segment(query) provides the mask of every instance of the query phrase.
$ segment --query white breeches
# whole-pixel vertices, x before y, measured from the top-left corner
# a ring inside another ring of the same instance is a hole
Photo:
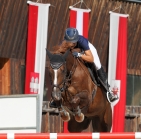
[[[101,65],[99,57],[97,51],[93,45],[89,42],[89,46],[91,51],[94,58],[94,62],[97,70],[99,70],[101,67]]]

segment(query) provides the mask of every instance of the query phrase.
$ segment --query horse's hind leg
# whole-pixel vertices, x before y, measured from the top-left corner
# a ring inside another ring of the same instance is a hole
[[[73,116],[72,116],[70,121],[68,123],[68,128],[69,132],[81,132],[86,129],[87,129],[91,121],[91,119],[86,117],[85,117],[83,122],[77,122]]]
[[[103,115],[100,116],[102,117],[97,116],[93,117],[92,120],[93,132],[110,132],[112,124],[112,112],[110,104],[108,103],[106,107],[106,109]]]
[[[101,121],[99,116],[95,116],[92,118],[92,122],[93,132],[98,132],[103,131],[101,124]]]
[[[112,124],[112,111],[110,103],[108,103],[106,109],[104,116],[104,120],[106,132],[110,132]]]

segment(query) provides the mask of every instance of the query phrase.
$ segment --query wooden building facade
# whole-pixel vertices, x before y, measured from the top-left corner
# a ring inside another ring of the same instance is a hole
[[[28,21],[28,7],[27,0],[0,0],[0,95],[24,94],[25,73],[26,61],[27,34],[28,28],[27,29]],[[106,71],[108,71],[108,58],[109,36],[109,11],[114,11],[118,13],[122,13],[129,14],[128,23],[128,46],[127,67],[127,71],[130,79],[138,77],[140,82],[141,70],[141,38],[140,40],[141,32],[141,3],[123,0],[84,0],[85,4],[91,9],[90,15],[89,30],[89,40],[96,48],[100,58],[102,64]],[[49,11],[48,41],[47,47],[50,48],[61,42],[63,38],[65,29],[69,26],[69,6],[73,5],[80,0],[40,0],[39,2],[44,3],[50,3],[51,5]],[[137,98],[141,98],[141,89],[139,86],[137,90],[132,90],[127,84],[127,100],[132,100],[127,103],[125,115],[125,131],[141,131],[141,118],[140,114],[141,112],[140,103],[135,104],[134,95]],[[57,113],[44,113],[43,111],[42,132],[63,132],[63,123]],[[46,67],[45,88],[46,92],[44,95],[44,103],[48,102],[50,99],[50,83],[48,79],[48,72]],[[83,3],[82,8],[86,8]],[[91,127],[86,131],[91,131]],[[35,2],[38,2],[37,0],[31,0]],[[130,84],[134,85],[131,80]],[[76,5],[77,8],[81,5]],[[132,93],[128,93],[129,90]]]

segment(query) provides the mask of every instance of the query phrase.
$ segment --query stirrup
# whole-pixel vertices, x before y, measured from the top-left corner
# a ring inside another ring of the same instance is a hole
[[[112,97],[111,99],[110,97],[110,102],[113,102],[117,100],[119,98]]]
[[[117,100],[118,98],[114,96],[111,92],[108,92],[107,96],[110,102],[113,102]]]

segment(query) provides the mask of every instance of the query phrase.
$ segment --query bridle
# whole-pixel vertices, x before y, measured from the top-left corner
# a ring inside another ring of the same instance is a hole
[[[54,83],[53,83],[52,87],[54,88],[54,87],[58,88],[61,92],[63,92],[66,82],[65,83],[66,79],[67,70],[66,67],[66,61],[62,63],[50,63],[50,65],[54,72],[55,75],[57,72],[61,67],[62,66],[64,65],[65,69],[63,78],[62,82],[58,84]],[[62,87],[61,88],[61,86],[62,86]]]
[[[56,88],[54,89],[58,88],[62,93],[65,89],[66,90],[68,83],[71,79],[71,77],[74,72],[76,66],[73,66],[77,64],[73,64],[72,69],[69,73],[68,75],[68,73],[66,65],[66,60],[69,54],[70,50],[71,49],[67,50],[64,54],[53,54],[49,52],[51,51],[47,50],[47,54],[49,58],[50,62],[50,66],[53,70],[55,75],[55,79],[58,79],[57,78],[57,72],[61,67],[62,66],[64,65],[64,74],[63,79],[61,83],[57,84],[57,81],[55,80],[53,82],[53,89]]]
[[[72,67],[70,71],[68,72],[70,73],[68,73],[66,65],[66,61],[65,61],[62,63],[55,63],[57,62],[50,63],[51,68],[55,71],[53,72],[57,71],[56,72],[64,65],[64,74],[62,82],[58,84],[54,84],[54,82],[52,86],[53,88],[56,87],[57,88],[62,92],[68,88],[69,84],[70,81],[71,83],[71,78],[74,73],[75,70],[77,65],[76,63],[76,59],[74,59],[74,62]]]

